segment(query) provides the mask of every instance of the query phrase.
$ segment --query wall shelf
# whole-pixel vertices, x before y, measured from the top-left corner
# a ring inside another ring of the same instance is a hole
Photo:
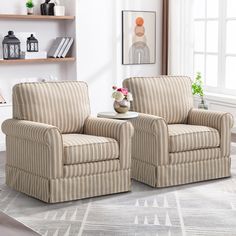
[[[0,14],[0,19],[6,19],[10,20],[10,19],[14,20],[15,19],[20,20],[18,19],[27,20],[74,20],[75,18],[75,16],[54,16],[38,15],[21,15],[5,14]]]
[[[9,60],[0,60],[0,65],[3,64],[15,64],[32,63],[52,63],[69,62],[74,62],[75,60],[75,58],[73,57],[68,57],[64,58],[54,58],[38,59],[25,59]]]

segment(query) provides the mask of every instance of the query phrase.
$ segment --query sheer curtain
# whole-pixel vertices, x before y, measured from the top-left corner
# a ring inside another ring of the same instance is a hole
[[[194,0],[169,0],[169,30],[168,35],[169,33],[168,48],[168,75],[186,75],[192,77],[193,75],[193,51],[194,43],[193,28],[194,24],[193,17],[193,10]]]

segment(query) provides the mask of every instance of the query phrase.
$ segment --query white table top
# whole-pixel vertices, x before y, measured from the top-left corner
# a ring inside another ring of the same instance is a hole
[[[124,113],[120,114],[122,113],[110,112],[99,112],[97,116],[101,118],[117,119],[124,119],[124,120],[136,118],[138,117],[138,113],[136,112],[130,112]]]

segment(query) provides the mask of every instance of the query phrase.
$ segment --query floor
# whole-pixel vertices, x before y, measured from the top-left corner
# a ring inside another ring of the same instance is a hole
[[[5,153],[0,153],[0,190],[0,210],[36,231],[41,235],[48,236],[106,236],[110,235],[121,236],[158,236],[198,235],[211,236],[236,236],[236,143],[232,145],[232,177],[224,179],[192,184],[183,186],[160,189],[154,189],[143,184],[133,181],[132,186],[132,192],[58,204],[46,204],[10,189],[4,183],[4,171]]]

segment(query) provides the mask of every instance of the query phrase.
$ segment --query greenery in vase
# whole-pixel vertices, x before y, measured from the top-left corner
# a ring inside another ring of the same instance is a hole
[[[204,101],[204,97],[203,82],[201,75],[201,73],[199,72],[197,72],[197,75],[193,83],[192,84],[192,91],[193,95],[197,95],[200,96],[202,101]]]
[[[34,6],[33,0],[28,0],[26,3],[26,7],[29,8],[33,8]]]

